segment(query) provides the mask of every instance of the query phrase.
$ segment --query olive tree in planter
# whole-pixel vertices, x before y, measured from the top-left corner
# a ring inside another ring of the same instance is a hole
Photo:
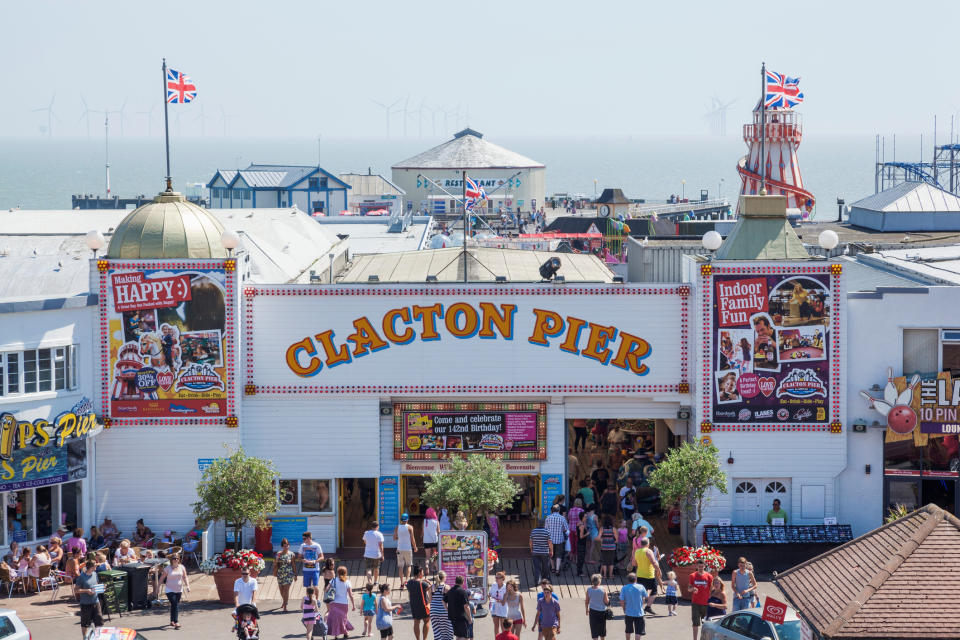
[[[692,531],[694,536],[703,516],[704,509],[709,500],[709,492],[714,489],[726,495],[727,476],[721,468],[717,448],[711,444],[684,442],[680,447],[668,451],[665,458],[649,476],[649,484],[660,491],[662,504],[671,504],[679,501],[688,526],[684,532]]]
[[[193,504],[194,512],[204,527],[213,521],[222,520],[235,531],[234,550],[239,550],[243,527],[248,524],[260,527],[268,525],[268,516],[279,509],[275,485],[279,475],[271,461],[246,455],[242,447],[225,458],[216,459],[203,473],[197,488],[198,501]]]
[[[478,515],[490,511],[501,511],[510,505],[521,488],[510,479],[502,463],[479,454],[475,454],[462,458],[454,458],[450,460],[449,471],[432,474],[426,481],[422,499],[427,505],[437,508],[447,508],[450,512],[462,511],[465,517],[465,524],[456,528],[464,528],[475,522]]]

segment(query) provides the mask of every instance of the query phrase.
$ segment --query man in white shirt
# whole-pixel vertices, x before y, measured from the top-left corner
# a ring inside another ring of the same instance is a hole
[[[384,551],[383,549],[384,537],[378,529],[378,522],[373,520],[363,535],[363,539],[365,548],[364,555],[366,568],[368,575],[372,573],[373,583],[378,582],[380,569],[380,565],[384,558]]]
[[[398,526],[393,535],[393,539],[397,541],[397,560],[398,574],[402,577],[404,581],[409,580],[412,563],[413,554],[417,551],[413,527],[408,523],[409,516],[406,512],[401,515],[401,522]]]
[[[299,555],[302,561],[303,571],[303,586],[308,587],[312,586],[317,588],[319,580],[320,567],[324,557],[321,546],[317,543],[313,541],[311,532],[308,531],[303,533],[302,537],[303,541],[300,548]]]
[[[234,584],[234,600],[235,608],[243,604],[256,604],[256,592],[258,587],[256,579],[251,578],[249,568],[243,568],[241,572],[241,578],[236,580]]]

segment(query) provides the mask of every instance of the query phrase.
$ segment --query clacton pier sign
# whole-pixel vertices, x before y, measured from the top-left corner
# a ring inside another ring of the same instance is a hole
[[[254,288],[246,292],[248,335],[247,369],[257,392],[309,393],[419,389],[441,392],[483,385],[506,391],[504,371],[507,367],[530,383],[515,386],[529,391],[579,387],[595,389],[612,388],[625,392],[676,393],[687,373],[686,308],[689,290],[680,286],[646,287],[531,286],[398,288],[325,286]]]

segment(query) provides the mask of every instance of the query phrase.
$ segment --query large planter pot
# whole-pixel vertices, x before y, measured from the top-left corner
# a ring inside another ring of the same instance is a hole
[[[689,578],[696,570],[696,565],[689,565],[687,566],[679,566],[672,569],[675,572],[677,581],[680,588],[681,596],[682,599],[689,600],[691,596],[689,585]]]
[[[224,568],[216,571],[213,575],[220,603],[233,604],[234,600],[234,584],[236,580],[241,578],[241,571],[237,569]],[[250,572],[251,579],[256,579],[259,571],[251,569]]]

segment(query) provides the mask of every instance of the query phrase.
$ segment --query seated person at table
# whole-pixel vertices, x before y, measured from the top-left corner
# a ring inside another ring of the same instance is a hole
[[[74,579],[78,577],[80,573],[83,561],[83,560],[79,551],[75,549],[69,553],[69,556],[66,563],[64,572],[69,576]]]
[[[51,564],[50,556],[47,548],[43,545],[38,545],[36,555],[35,553],[34,561],[39,571],[39,567],[49,565]]]
[[[59,569],[65,558],[65,553],[61,545],[61,539],[55,536],[50,538],[48,550],[53,567]]]
[[[90,528],[90,536],[88,540],[88,548],[94,550],[104,547],[106,543],[104,536],[100,532],[99,528],[95,525]]]
[[[130,541],[131,540],[123,539],[115,553],[115,565],[121,565],[133,562],[137,562],[138,559],[135,550],[131,548]]]
[[[98,572],[111,570],[111,567],[109,563],[105,554],[98,552],[95,557],[96,567],[96,571]]]
[[[103,523],[100,527],[100,532],[104,539],[105,545],[112,545],[119,537],[120,532],[116,526],[109,517],[104,517]]]
[[[66,541],[63,548],[68,552],[78,548],[83,555],[87,552],[87,543],[83,536],[84,532],[83,528],[76,528],[73,532],[73,536]]]
[[[19,560],[20,550],[19,542],[13,541],[10,544],[9,550],[3,557],[3,561],[8,567],[15,568]]]
[[[145,525],[142,518],[136,522],[136,529],[132,537],[134,546],[149,547],[153,545],[154,533]]]
[[[24,547],[19,558],[17,568],[17,573],[22,578],[30,577],[36,570],[33,556],[29,547]]]

